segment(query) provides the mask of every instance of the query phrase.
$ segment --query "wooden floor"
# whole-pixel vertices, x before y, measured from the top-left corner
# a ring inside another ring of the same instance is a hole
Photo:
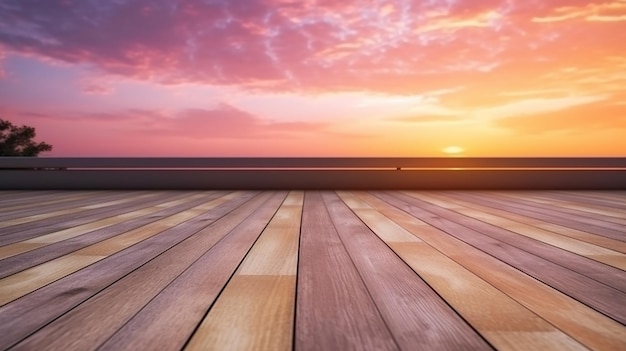
[[[626,192],[566,191],[367,191],[276,191],[133,191],[4,191],[0,195],[0,349],[25,350],[311,350],[489,350],[563,350],[567,349],[626,350]]]

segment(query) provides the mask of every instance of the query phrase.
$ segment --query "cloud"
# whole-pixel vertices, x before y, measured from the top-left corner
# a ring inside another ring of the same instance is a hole
[[[614,104],[589,104],[587,105],[573,107],[557,111],[551,111],[543,113],[538,113],[531,115],[505,118],[499,119],[494,121],[494,125],[498,127],[512,130],[521,133],[526,133],[531,134],[556,131],[583,132],[588,133],[592,130],[602,129],[607,130],[626,129],[626,105]]]
[[[292,138],[302,134],[326,132],[327,124],[318,122],[303,122],[299,121],[287,122],[267,120],[227,104],[222,104],[210,109],[187,109],[172,113],[162,111],[137,109],[125,111],[113,118],[123,118],[125,127],[132,132],[170,137],[177,137],[181,136],[202,139],[239,139],[262,138]]]
[[[194,2],[175,0],[121,0],[115,1],[73,0],[5,0],[0,3],[0,48],[6,52],[24,54],[85,66],[105,73],[135,79],[156,81],[164,84],[193,83],[240,86],[247,89],[282,91],[304,90],[317,91],[391,90],[409,92],[415,88],[396,82],[409,76],[418,79],[433,70],[455,67],[465,70],[485,70],[493,61],[490,47],[457,37],[455,30],[472,27],[478,30],[489,30],[504,25],[504,1],[486,1],[482,2],[452,1],[442,3],[427,1],[391,0],[378,7],[363,1],[295,1],[273,0],[219,1]],[[476,63],[464,64],[470,54]],[[98,86],[87,91],[103,91]],[[419,27],[424,33],[412,31]]]
[[[403,122],[414,123],[430,123],[451,122],[455,122],[462,121],[462,118],[460,116],[446,115],[419,115],[415,116],[403,117],[399,117],[388,119],[391,121]]]
[[[571,6],[559,7],[552,10],[552,13],[546,16],[541,16],[533,17],[531,21],[538,23],[547,23],[558,22],[576,19],[581,19],[590,22],[611,22],[626,21],[626,2],[619,0],[597,3],[592,3],[579,6]]]

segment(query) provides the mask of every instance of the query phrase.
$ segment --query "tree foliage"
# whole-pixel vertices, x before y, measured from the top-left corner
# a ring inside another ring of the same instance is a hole
[[[35,128],[28,126],[14,126],[11,122],[1,119],[0,120],[0,156],[38,156],[39,153],[52,150],[52,146],[44,142],[35,143],[34,139],[36,135]]]

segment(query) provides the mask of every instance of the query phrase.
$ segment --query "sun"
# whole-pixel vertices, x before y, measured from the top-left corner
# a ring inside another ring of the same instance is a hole
[[[465,150],[464,148],[457,146],[452,145],[454,146],[449,146],[442,149],[443,152],[450,155],[457,155],[462,154]]]

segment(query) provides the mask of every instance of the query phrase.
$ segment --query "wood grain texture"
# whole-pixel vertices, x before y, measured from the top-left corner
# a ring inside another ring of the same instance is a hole
[[[299,263],[295,339],[295,350],[390,350],[398,348],[394,340],[377,309],[338,235],[324,204],[319,192],[307,192],[304,203],[301,234]]]
[[[429,226],[437,227],[436,223],[446,220],[425,212],[408,199],[399,197],[394,193],[373,192],[378,197],[430,225],[420,229],[420,237],[440,252],[445,252],[447,256],[520,303],[530,310],[584,345],[593,350],[618,350],[626,348],[626,327],[612,319],[607,317],[572,298],[529,276],[494,257],[450,235],[450,231],[444,231],[449,235],[443,235],[438,231],[433,231]]]
[[[534,240],[512,233],[502,228],[490,225],[478,220],[454,212],[419,199],[420,194],[415,192],[409,192],[410,196],[403,193],[398,195],[411,201],[418,205],[427,216],[435,215],[445,219],[432,221],[429,217],[424,220],[460,239],[492,255],[524,272],[569,295],[614,319],[621,323],[626,323],[626,306],[619,301],[626,301],[626,293],[600,282],[606,279],[606,272],[613,272],[615,276],[623,276],[624,272],[602,264],[548,245],[543,245]],[[582,271],[586,274],[578,273]]]
[[[74,252],[69,255],[61,257],[2,279],[0,279],[0,306],[5,304],[28,293],[109,256],[161,232],[173,226],[180,224],[197,216],[203,212],[212,209],[237,196],[236,194],[228,194],[220,198],[215,199],[196,207],[149,224],[143,227],[127,232]]]
[[[385,242],[466,320],[498,350],[561,349],[573,350],[586,348],[496,288],[474,274],[447,256],[425,242]],[[356,195],[391,221],[395,222],[417,237],[426,230],[435,235],[447,235],[412,216],[393,207],[370,194],[361,192]],[[368,225],[368,220],[364,219]]]
[[[67,229],[109,216],[116,215],[144,207],[142,199],[134,199],[127,202],[109,207],[104,207],[86,210],[77,215],[60,216],[10,227],[3,229],[4,234],[0,238],[0,245],[5,245],[29,239],[55,231]],[[199,197],[198,193],[190,196]]]
[[[481,199],[493,206],[509,210],[535,218],[543,219],[554,223],[604,236],[618,240],[625,241],[623,226],[617,224],[570,214],[562,212],[558,208],[530,202],[524,199],[525,192],[491,192],[489,197]]]
[[[471,201],[471,198],[466,197],[463,192],[441,192],[436,194],[440,199],[444,199],[449,202],[459,204],[469,208],[496,215],[505,218],[513,220],[539,228],[553,232],[561,235],[605,248],[614,250],[622,253],[626,253],[626,242],[613,239],[593,234],[573,228],[569,228],[561,225],[550,223],[546,221],[533,218],[505,210],[481,205]],[[428,193],[432,195],[436,193]]]
[[[68,208],[59,209],[52,211],[47,211],[43,213],[35,214],[29,214],[28,216],[0,221],[0,228],[15,227],[10,229],[3,229],[4,234],[19,230],[23,230],[24,226],[18,227],[19,225],[66,215],[78,213],[92,209],[107,207],[117,205],[123,203],[132,201],[138,198],[145,198],[155,195],[148,193],[146,194],[138,195],[134,198],[130,198],[122,194],[116,194],[117,199],[104,202],[100,201],[95,202],[93,198],[83,198],[89,201],[74,203]]]
[[[549,194],[538,192],[533,192],[532,194],[524,196],[524,199],[534,203],[538,203],[544,205],[554,208],[558,208],[562,212],[585,217],[618,224],[626,225],[626,214],[622,211],[603,205],[595,205],[592,203],[586,203],[576,202],[561,198],[557,195]]]
[[[151,301],[105,343],[100,350],[141,349],[181,349],[187,341],[244,257],[285,198],[285,192],[277,192],[251,215],[236,226],[228,235],[209,250]]]
[[[249,215],[266,199],[268,195],[261,195],[260,199],[252,200],[249,206],[243,206],[221,218],[219,226],[211,225],[194,234],[102,291],[97,295],[46,326],[16,346],[16,350],[26,350],[47,348],[56,349],[86,349],[99,345],[105,341],[161,291],[239,223]]]
[[[0,222],[80,208],[85,210],[0,228],[0,280],[0,298],[10,296],[0,308],[0,350],[78,349],[121,350],[206,348],[221,349],[243,348],[330,349],[499,349],[565,349],[626,350],[626,326],[616,320],[624,310],[626,272],[619,268],[625,234],[619,214],[626,208],[626,191],[424,191],[409,193],[390,191],[298,191],[288,194],[283,191],[114,191],[18,191],[0,192]]]
[[[173,201],[165,206],[154,206],[148,207],[118,215],[113,216],[63,230],[54,232],[0,247],[0,259],[2,259],[23,253],[41,247],[54,243],[72,238],[96,230],[112,226],[121,222],[152,214],[164,208],[175,205],[176,201]]]
[[[8,202],[0,201],[0,209],[3,211],[0,214],[0,221],[47,212],[53,209],[58,209],[67,206],[72,206],[72,201],[79,200],[86,198],[93,198],[98,200],[105,194],[111,194],[111,192],[89,192],[81,191],[68,193],[57,191],[46,196],[28,196],[24,199],[20,199],[14,203]],[[37,203],[37,207],[33,208],[33,203]],[[0,194],[0,199],[2,199],[3,194]]]
[[[475,207],[470,207],[466,205],[429,193],[421,192],[420,198],[439,206],[481,221],[536,240],[606,264],[622,270],[626,270],[626,255],[620,252],[590,244],[582,241],[558,234],[518,221],[492,214],[493,211],[482,211]],[[626,248],[626,243],[614,240],[611,241],[624,244],[624,248]]]
[[[1,260],[0,271],[0,279],[21,271],[60,257],[128,231],[136,229],[158,220],[198,205],[208,199],[181,193],[179,194],[171,194],[166,198],[158,198],[146,202],[145,205],[158,207],[162,204],[172,202],[172,207],[167,206],[162,208],[157,212],[135,219],[122,222],[55,243],[50,244]],[[72,230],[72,228],[64,229],[65,230]],[[217,195],[211,195],[212,198]]]
[[[221,350],[225,348],[232,350],[291,350],[293,342],[293,327],[295,308],[297,259],[302,206],[304,194],[300,190],[289,194],[214,304],[186,346],[185,350]]]
[[[230,281],[218,299],[184,350],[292,350],[292,337],[296,282],[294,277],[286,275],[235,275]]]
[[[0,308],[0,334],[4,337],[0,340],[7,345],[11,345],[23,339],[34,331],[40,328],[96,294],[103,289],[195,233],[207,225],[206,221],[221,217],[250,198],[254,193],[245,193],[233,200],[212,210],[198,216],[194,219],[173,227],[168,228],[160,233],[134,245],[131,250],[122,250],[110,256],[35,291]],[[206,199],[198,199],[206,204]]]
[[[350,256],[397,343],[401,349],[476,350],[492,349],[489,345],[417,275],[384,244],[347,206],[335,193],[323,192],[323,198],[336,229]],[[345,193],[341,192],[343,199],[348,197]],[[409,234],[402,234],[403,237],[413,236]],[[410,242],[416,242],[414,238]]]

